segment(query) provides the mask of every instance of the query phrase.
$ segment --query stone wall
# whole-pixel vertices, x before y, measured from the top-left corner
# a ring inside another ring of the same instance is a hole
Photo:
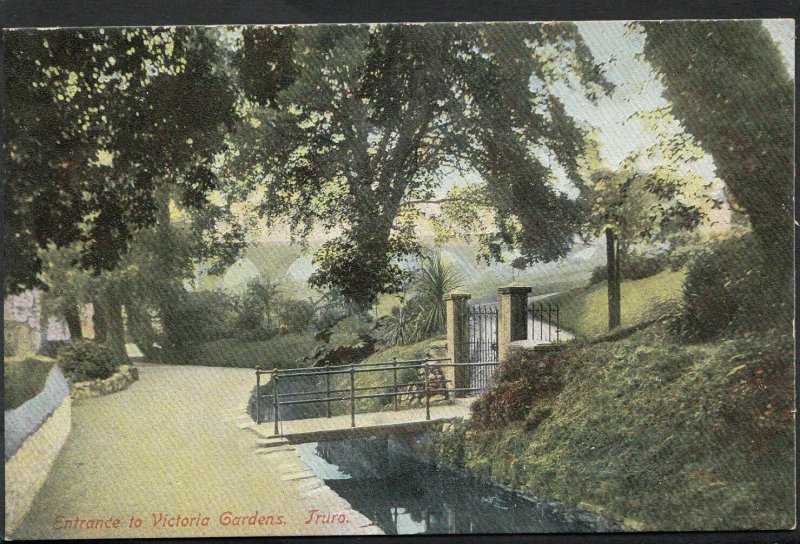
[[[9,539],[30,508],[34,498],[45,481],[52,466],[66,440],[71,429],[71,399],[67,394],[61,403],[34,433],[30,435],[13,455],[5,464],[5,538]]]
[[[95,397],[112,393],[126,389],[135,381],[139,378],[138,370],[135,366],[122,365],[117,372],[108,378],[82,382],[77,382],[72,385],[71,398],[76,399]]]

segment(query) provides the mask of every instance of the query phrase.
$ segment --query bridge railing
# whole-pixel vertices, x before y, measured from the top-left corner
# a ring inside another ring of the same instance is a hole
[[[260,404],[259,400],[268,396],[261,394],[261,375],[270,375],[273,386],[270,397],[274,426],[274,435],[280,435],[281,407],[324,403],[326,407],[326,418],[332,417],[331,402],[348,401],[352,427],[356,426],[356,404],[358,400],[393,397],[393,410],[399,410],[400,397],[404,395],[420,396],[425,400],[426,420],[430,420],[431,396],[444,395],[446,401],[453,400],[457,393],[469,393],[483,390],[484,386],[468,387],[456,387],[441,374],[431,377],[431,369],[437,369],[463,367],[496,367],[498,362],[454,363],[450,358],[429,358],[386,362],[288,369],[263,370],[257,367],[255,371],[256,379],[255,420],[258,424],[262,423]],[[325,390],[281,392],[280,385],[290,378],[309,377],[325,377]],[[356,386],[356,374],[392,371],[392,383],[375,386]],[[421,380],[399,383],[398,372],[407,369],[419,369],[423,371]],[[332,376],[349,376],[348,387],[332,386]],[[412,385],[416,388],[412,390],[403,390],[399,388]]]

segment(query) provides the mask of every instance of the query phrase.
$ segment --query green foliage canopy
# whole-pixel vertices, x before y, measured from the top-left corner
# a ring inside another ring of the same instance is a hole
[[[6,270],[5,293],[35,286],[41,262],[36,250],[52,243],[59,247],[81,242],[80,265],[97,272],[115,267],[136,230],[156,222],[156,188],[168,182],[180,188],[183,204],[194,208],[204,205],[204,194],[217,183],[209,167],[210,154],[222,144],[223,129],[232,119],[233,94],[230,81],[220,67],[220,51],[206,29],[159,29],[20,30],[6,33],[7,101],[7,132],[4,144],[7,179],[4,203],[6,253],[14,255]]]
[[[299,240],[305,238],[315,226],[338,233],[315,254],[316,271],[311,280],[315,286],[339,289],[348,299],[367,304],[379,294],[398,290],[402,276],[397,261],[420,250],[413,230],[418,204],[436,196],[443,169],[473,167],[487,182],[486,196],[496,209],[495,229],[485,241],[489,253],[498,258],[504,246],[520,245],[529,260],[558,258],[568,251],[581,217],[578,204],[550,186],[549,169],[532,153],[535,146],[548,147],[576,185],[580,183],[577,158],[583,147],[583,132],[567,115],[562,104],[546,90],[546,83],[562,79],[594,96],[608,88],[573,24],[514,24],[509,26],[461,24],[457,25],[385,25],[257,29],[264,38],[246,34],[237,65],[250,99],[265,106],[258,117],[238,128],[242,150],[234,163],[238,173],[247,172],[253,187],[267,185],[257,211],[274,220],[285,218]],[[260,39],[281,47],[262,49]],[[252,66],[270,67],[253,74]],[[532,92],[531,81],[541,82]]]

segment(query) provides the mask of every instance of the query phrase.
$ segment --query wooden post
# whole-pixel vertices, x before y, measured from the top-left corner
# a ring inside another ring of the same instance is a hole
[[[446,328],[447,334],[447,348],[451,366],[446,367],[445,375],[455,389],[455,397],[468,397],[468,391],[460,391],[456,389],[469,388],[469,366],[459,366],[469,362],[469,345],[467,315],[467,302],[470,298],[470,294],[453,292],[445,297],[446,304],[447,324]]]
[[[501,364],[508,354],[510,343],[514,341],[527,339],[527,298],[532,289],[531,287],[513,284],[499,289],[498,341],[498,360]]]
[[[605,232],[606,236],[607,254],[607,290],[609,318],[608,320],[610,330],[620,326],[621,320],[621,299],[620,259],[618,241],[612,229],[608,228]]]

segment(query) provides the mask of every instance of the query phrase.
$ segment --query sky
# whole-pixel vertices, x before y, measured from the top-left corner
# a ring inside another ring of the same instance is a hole
[[[600,130],[597,137],[601,145],[601,153],[610,168],[615,168],[626,157],[633,152],[647,148],[655,142],[655,135],[645,131],[639,122],[628,118],[637,112],[652,110],[669,105],[662,95],[664,89],[647,61],[636,56],[643,52],[644,36],[636,32],[625,33],[627,21],[612,21],[608,22],[577,22],[580,32],[596,61],[605,64],[607,78],[617,86],[613,96],[604,97],[593,103],[586,99],[581,90],[574,90],[562,85],[554,91],[562,99],[567,111],[576,119]],[[794,21],[790,19],[764,20],[764,24],[781,51],[790,77],[794,78]],[[709,156],[697,165],[697,171],[710,179],[715,176],[713,162]],[[460,184],[464,182],[453,178],[449,183]],[[467,181],[472,182],[477,181],[476,174]]]

